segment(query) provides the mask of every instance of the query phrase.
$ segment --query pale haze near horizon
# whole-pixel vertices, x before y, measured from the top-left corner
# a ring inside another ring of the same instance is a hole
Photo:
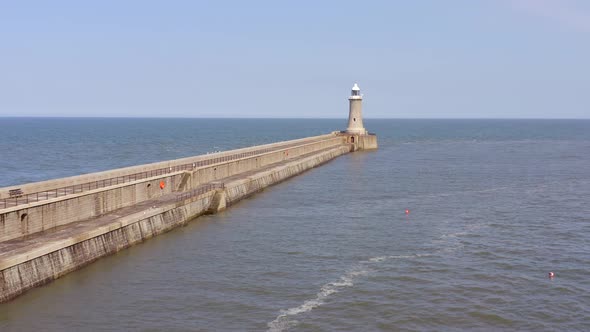
[[[364,95],[364,114],[371,118],[590,118],[590,2],[579,0],[529,0],[433,1],[212,1],[21,1],[0,3],[0,116],[36,116],[215,117],[342,118],[347,116],[348,96],[353,83],[358,82]]]

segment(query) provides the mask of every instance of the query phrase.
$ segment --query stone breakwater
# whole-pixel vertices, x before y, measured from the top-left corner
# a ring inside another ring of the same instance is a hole
[[[377,148],[376,135],[349,135],[336,133],[175,160],[4,188],[0,188],[0,303],[9,300],[30,289],[47,283],[96,260],[184,224],[200,215],[217,212],[254,193],[352,151]]]

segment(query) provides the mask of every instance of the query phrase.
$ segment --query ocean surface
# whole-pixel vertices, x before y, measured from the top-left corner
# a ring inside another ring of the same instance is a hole
[[[0,331],[437,331],[590,331],[590,120],[367,120],[365,127],[379,135],[379,151],[348,154],[266,190],[217,215],[201,217],[187,225],[106,258],[0,306]],[[171,119],[46,119],[0,118],[0,187],[72,175],[326,133],[344,128],[347,120]]]

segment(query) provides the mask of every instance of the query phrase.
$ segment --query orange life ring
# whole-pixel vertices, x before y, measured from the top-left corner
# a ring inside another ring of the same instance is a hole
[[[164,181],[160,181],[160,188],[163,189],[165,188],[165,182]]]

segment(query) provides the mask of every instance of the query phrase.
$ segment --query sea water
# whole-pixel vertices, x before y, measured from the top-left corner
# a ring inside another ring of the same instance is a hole
[[[366,120],[365,127],[379,135],[379,151],[351,153],[268,189],[218,214],[199,218],[182,227],[105,258],[0,306],[0,330],[58,330],[305,331],[590,330],[590,120]],[[0,186],[6,186],[327,133],[345,127],[346,119],[76,119],[0,118]]]

